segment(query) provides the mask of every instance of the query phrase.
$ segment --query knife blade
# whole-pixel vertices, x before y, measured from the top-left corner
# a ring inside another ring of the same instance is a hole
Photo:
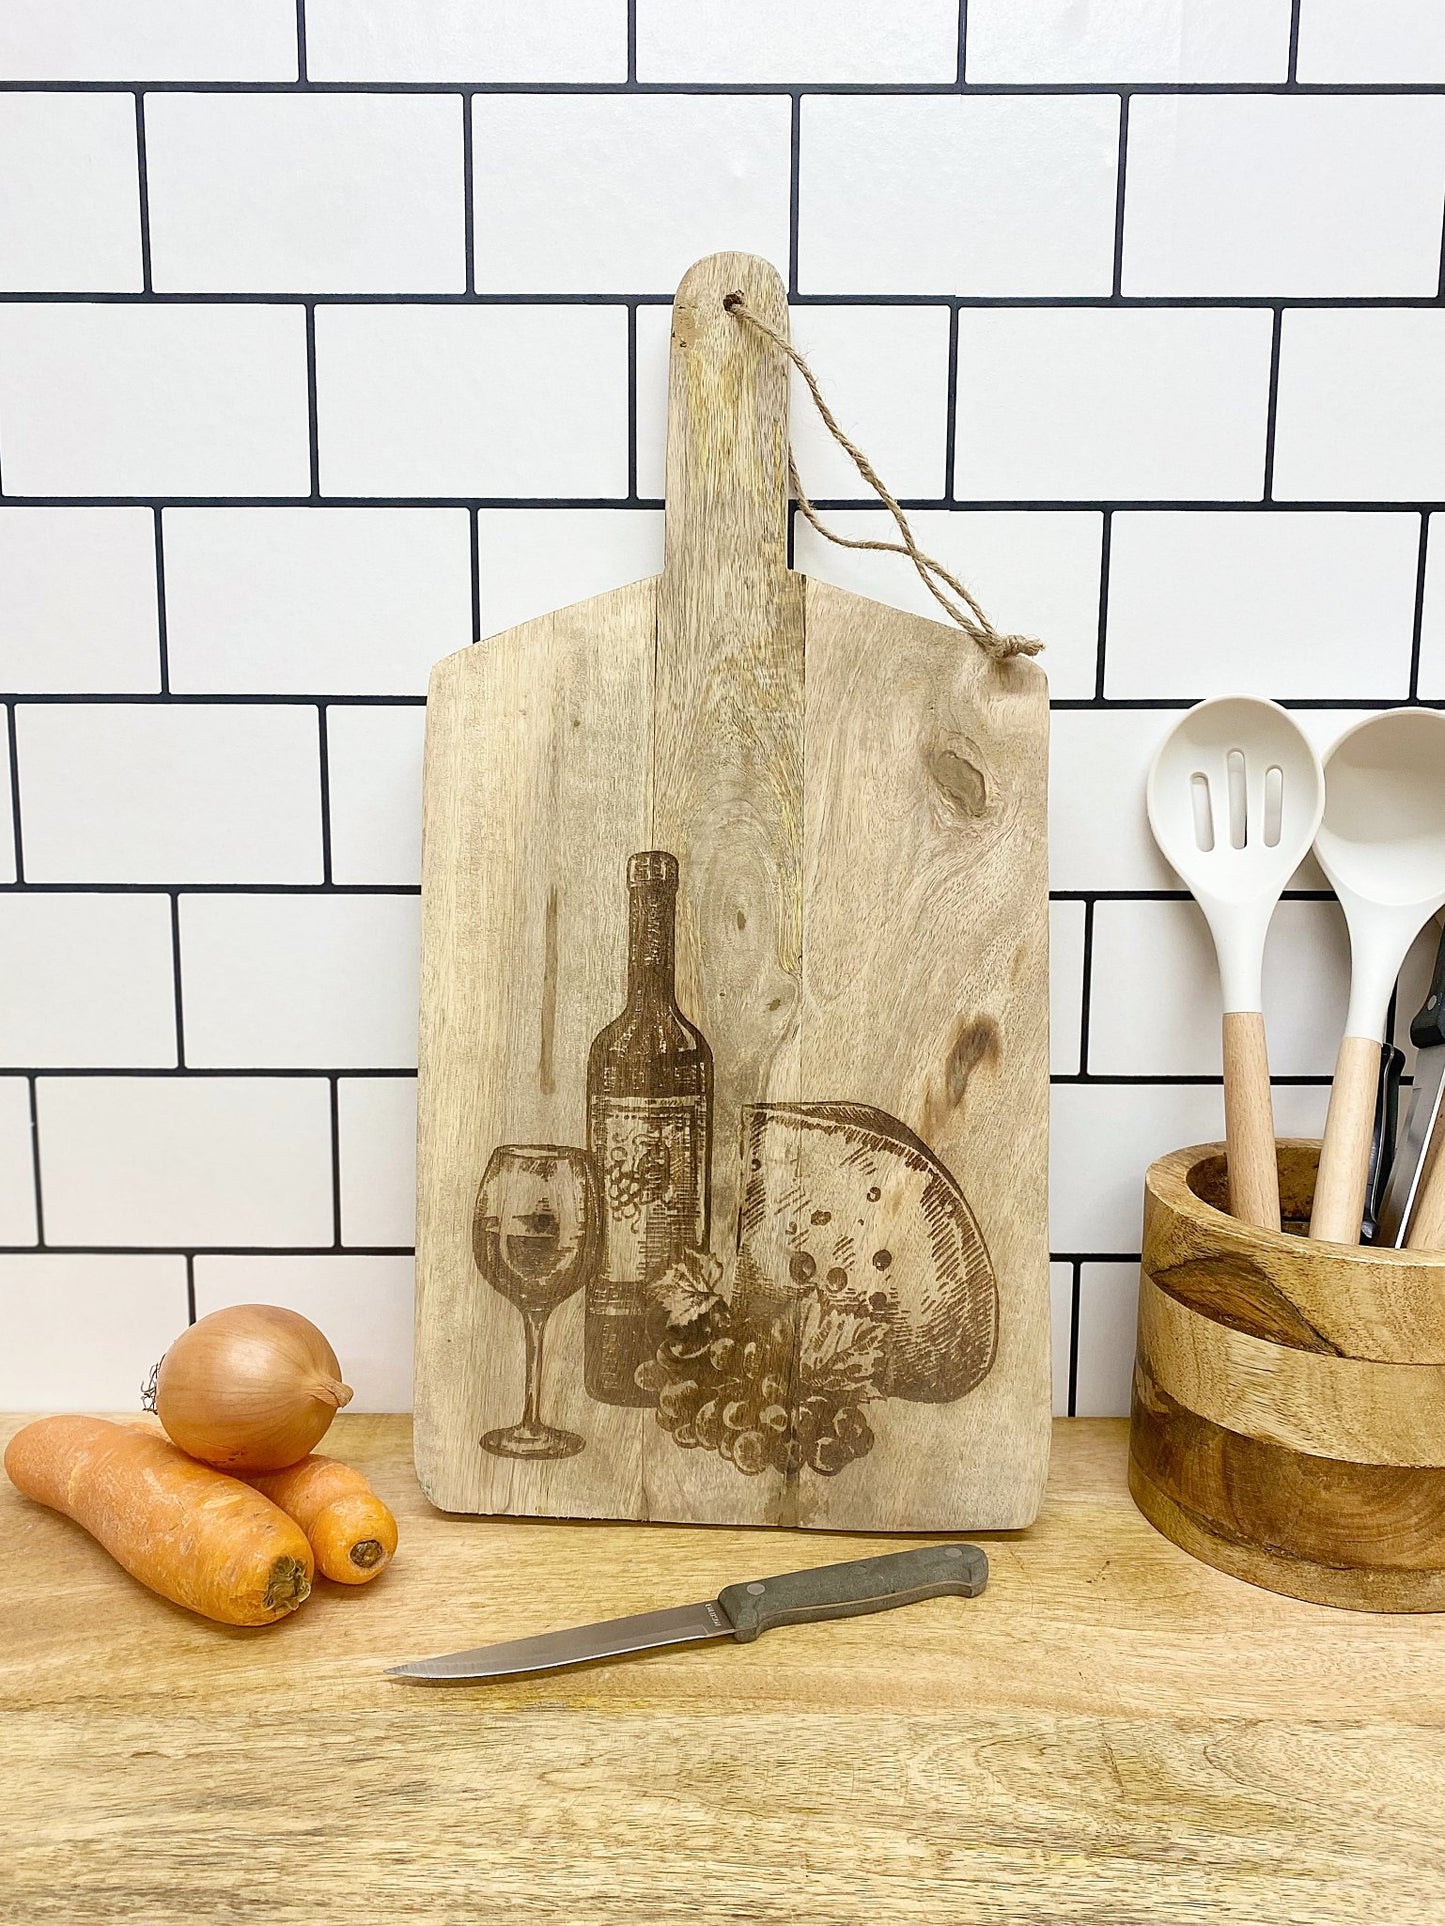
[[[1425,999],[1410,1026],[1410,1037],[1417,1050],[1413,1092],[1404,1131],[1398,1143],[1390,1178],[1379,1212],[1376,1245],[1404,1247],[1430,1147],[1445,1095],[1445,928],[1441,931],[1431,984]]]
[[[868,1614],[943,1595],[975,1597],[985,1589],[988,1573],[987,1556],[977,1546],[955,1542],[799,1571],[725,1587],[716,1599],[586,1625],[389,1667],[385,1676],[433,1682],[496,1679],[549,1670],[681,1644],[729,1637],[746,1644],[774,1626]]]

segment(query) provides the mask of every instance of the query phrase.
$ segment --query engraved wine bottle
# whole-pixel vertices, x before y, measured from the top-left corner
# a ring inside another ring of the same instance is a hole
[[[709,1231],[713,1062],[709,1044],[676,1004],[674,950],[678,863],[668,851],[645,851],[628,860],[628,981],[625,1008],[593,1039],[586,1073],[588,1142],[601,1191],[603,1236],[600,1266],[586,1288],[585,1385],[590,1396],[607,1404],[645,1406],[654,1400],[635,1383],[636,1368],[654,1352],[647,1335],[648,1287],[688,1250],[706,1250]]]

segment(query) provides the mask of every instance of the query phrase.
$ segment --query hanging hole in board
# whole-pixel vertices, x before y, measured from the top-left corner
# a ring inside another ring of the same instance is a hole
[[[1247,781],[1244,753],[1238,749],[1231,749],[1226,756],[1230,843],[1233,848],[1241,849],[1246,845],[1248,830]]]
[[[1283,771],[1279,766],[1272,765],[1265,771],[1264,792],[1264,818],[1263,839],[1267,847],[1273,848],[1279,845],[1282,833]]]
[[[1213,810],[1208,776],[1197,770],[1191,777],[1191,794],[1196,845],[1202,853],[1210,853],[1214,847]]]

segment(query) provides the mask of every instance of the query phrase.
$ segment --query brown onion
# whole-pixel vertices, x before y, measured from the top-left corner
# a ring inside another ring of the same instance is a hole
[[[231,1473],[278,1471],[303,1459],[323,1437],[336,1413],[354,1394],[341,1380],[338,1360],[322,1333],[305,1317],[281,1307],[252,1304],[223,1308],[201,1318],[170,1345],[157,1371],[155,1411],[171,1440],[191,1456]]]

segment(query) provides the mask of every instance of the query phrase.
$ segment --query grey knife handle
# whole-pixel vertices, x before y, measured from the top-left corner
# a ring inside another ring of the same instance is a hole
[[[989,1572],[985,1555],[977,1546],[950,1543],[827,1566],[724,1588],[716,1601],[733,1626],[738,1642],[749,1642],[775,1626],[869,1614],[943,1595],[976,1596],[984,1590]]]

